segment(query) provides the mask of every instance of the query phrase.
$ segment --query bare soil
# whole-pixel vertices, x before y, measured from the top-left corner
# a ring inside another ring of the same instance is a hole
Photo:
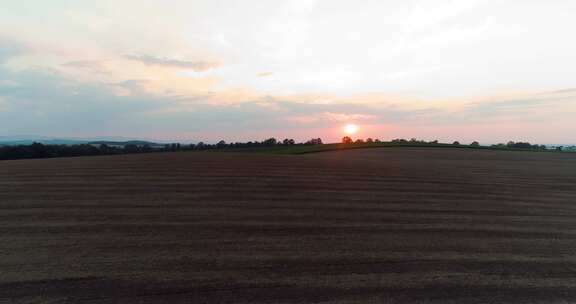
[[[12,161],[0,161],[0,302],[15,303],[576,303],[576,156],[572,154],[421,148],[385,148],[300,155],[272,155],[241,153],[171,153]]]

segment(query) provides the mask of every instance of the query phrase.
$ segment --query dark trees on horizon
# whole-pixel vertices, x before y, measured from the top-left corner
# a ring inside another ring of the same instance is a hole
[[[313,138],[302,143],[298,143],[293,139],[288,139],[278,140],[275,138],[270,138],[260,142],[256,141],[227,143],[223,139],[215,144],[209,144],[201,142],[194,144],[183,145],[178,143],[152,146],[148,144],[140,145],[133,144],[119,145],[95,144],[62,145],[47,145],[40,143],[35,143],[28,145],[6,146],[0,146],[0,160],[28,159],[41,158],[87,156],[143,153],[158,152],[193,151],[236,149],[270,147],[282,147],[316,145],[323,145],[322,138]],[[489,146],[490,148],[503,149],[544,150],[549,150],[545,145],[531,144],[527,142],[515,142],[511,141],[505,144],[504,143]],[[409,140],[403,139],[395,139],[389,142],[393,144],[424,145],[446,145],[438,142],[438,140],[430,141],[418,140],[413,138]],[[378,139],[366,138],[366,140],[360,139],[353,140],[350,136],[346,136],[342,138],[342,144],[348,145],[357,144],[374,144],[383,143]],[[474,141],[468,146],[473,147],[480,147],[480,142]],[[560,147],[554,149],[560,151],[567,150],[573,151],[573,149]],[[457,146],[465,146],[456,141],[451,144]]]

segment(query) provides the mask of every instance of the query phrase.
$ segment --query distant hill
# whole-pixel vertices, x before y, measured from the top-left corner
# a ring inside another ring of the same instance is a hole
[[[146,145],[153,146],[162,146],[165,144],[161,144],[147,141],[137,140],[132,140],[128,141],[96,141],[88,142],[88,144],[95,145],[103,145],[103,144],[111,146],[120,146],[133,145],[142,146]]]
[[[41,143],[47,145],[72,145],[85,144],[98,145],[105,144],[111,146],[120,146],[133,145],[142,146],[146,145],[153,146],[163,146],[164,144],[157,143],[149,141],[141,140],[101,140],[79,139],[66,139],[44,138],[41,137],[37,138],[22,138],[0,137],[0,146],[30,145],[36,142]]]
[[[0,139],[0,146],[6,146],[25,145],[29,145],[35,142],[44,144],[49,145],[66,145],[85,144],[90,141],[82,140],[60,139],[37,139],[9,140],[4,141]]]

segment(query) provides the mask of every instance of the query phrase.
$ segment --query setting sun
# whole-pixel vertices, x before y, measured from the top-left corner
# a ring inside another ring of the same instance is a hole
[[[344,126],[344,132],[349,135],[353,135],[353,134],[357,133],[358,129],[358,126],[354,124],[348,124]]]

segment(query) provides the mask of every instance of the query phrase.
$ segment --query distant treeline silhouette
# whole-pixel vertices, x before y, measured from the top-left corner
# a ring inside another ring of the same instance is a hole
[[[253,148],[322,145],[322,138],[314,138],[304,142],[298,143],[293,139],[278,140],[274,138],[270,138],[263,141],[256,141],[228,143],[222,140],[215,144],[199,142],[195,144],[182,144],[178,143],[164,144],[144,144],[140,145],[134,144],[119,145],[95,144],[55,145],[38,143],[36,142],[30,145],[0,146],[0,160],[30,159],[41,158],[69,157],[126,154],[160,152],[191,151],[218,150],[231,149],[248,150]],[[471,147],[481,147],[477,141],[464,145],[457,141],[450,144],[441,143],[437,140],[429,141],[414,139],[393,139],[390,143],[370,138],[354,140],[346,135],[341,143],[346,145],[373,144],[409,145],[444,146],[449,145]],[[487,146],[482,148],[537,150],[550,150],[545,145],[531,144],[527,142],[511,142]],[[555,151],[573,151],[573,148],[554,147]]]
[[[505,144],[503,143],[495,144],[488,146],[484,146],[489,148],[510,149],[539,150],[551,150],[545,145],[531,144],[528,142],[518,142],[510,141]],[[447,145],[447,143],[440,143],[438,140],[428,141],[413,138],[409,140],[405,139],[394,139],[389,142],[392,143],[397,144],[418,145]],[[353,144],[376,143],[383,143],[378,139],[366,138],[366,140],[360,139],[353,140],[351,137],[346,136],[342,138],[342,144]],[[454,141],[451,145],[459,146],[480,147],[480,143],[478,141],[474,141],[468,145],[462,144],[458,141]],[[574,147],[568,147],[558,146],[553,149],[561,152],[562,150],[570,151],[574,150]]]
[[[139,153],[184,151],[247,148],[306,145],[319,145],[323,143],[321,138],[314,138],[302,143],[298,143],[293,139],[285,139],[281,141],[274,138],[270,138],[260,142],[256,141],[228,143],[222,140],[215,144],[210,144],[201,142],[194,144],[186,144],[174,143],[162,145],[157,144],[153,145],[146,144],[140,145],[133,144],[121,145],[93,144],[57,145],[49,145],[35,142],[29,145],[0,146],[0,160],[30,159],[43,158],[68,157],[104,155],[129,154]]]

